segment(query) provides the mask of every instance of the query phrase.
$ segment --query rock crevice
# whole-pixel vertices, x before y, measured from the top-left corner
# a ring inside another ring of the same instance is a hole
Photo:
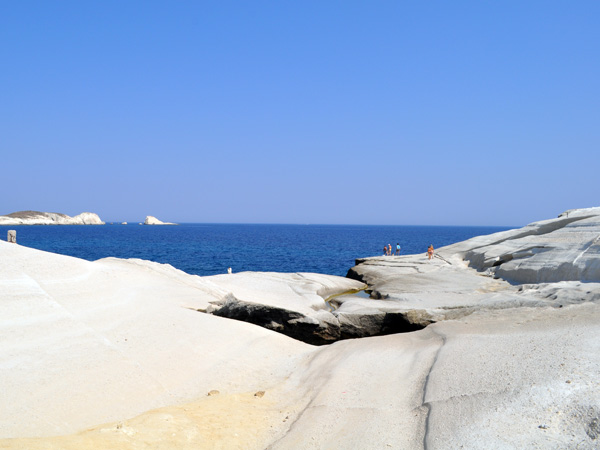
[[[196,309],[201,312],[254,324],[277,332],[312,345],[326,345],[340,340],[394,334],[415,331],[421,329],[433,321],[427,319],[424,324],[421,318],[416,319],[413,311],[408,313],[380,311],[376,313],[365,314],[360,312],[347,311],[343,309],[328,312],[324,312],[314,317],[292,310],[263,304],[240,301],[229,293],[223,301],[213,302],[207,309]]]
[[[423,449],[426,450],[429,448],[428,441],[430,426],[430,420],[433,404],[427,399],[428,391],[428,386],[430,381],[430,377],[435,367],[440,354],[446,343],[446,336],[442,333],[435,331],[432,326],[431,330],[439,340],[439,345],[434,355],[433,360],[425,377],[422,390],[422,401],[421,406],[427,409],[426,415],[424,420],[423,441]]]

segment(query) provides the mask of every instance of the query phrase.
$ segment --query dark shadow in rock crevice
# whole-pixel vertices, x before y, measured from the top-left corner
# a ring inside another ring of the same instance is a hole
[[[340,332],[339,325],[333,324],[327,324],[327,326],[317,323],[312,323],[307,317],[300,313],[280,308],[258,304],[249,303],[237,301],[238,302],[228,302],[211,313],[214,315],[250,323],[278,332],[295,339],[314,345],[323,345],[332,343],[340,339]]]
[[[420,330],[426,327],[426,325],[411,322],[404,313],[388,312],[382,312],[378,314],[361,315],[355,314],[341,314],[338,316],[340,323],[341,334],[340,339],[351,339],[375,336],[380,336],[410,332]]]
[[[350,268],[346,274],[346,278],[347,278],[359,281],[363,283],[368,284],[364,279],[363,275],[358,273],[354,268]]]
[[[340,314],[334,313],[331,321],[318,321],[297,312],[265,305],[230,300],[214,309],[210,314],[222,317],[254,324],[312,345],[326,345],[341,340],[410,332],[425,328],[425,324],[413,323],[404,313],[390,312],[383,312],[371,314]]]

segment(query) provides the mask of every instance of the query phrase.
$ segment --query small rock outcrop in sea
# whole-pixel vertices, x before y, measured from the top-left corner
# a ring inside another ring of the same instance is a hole
[[[167,222],[163,222],[153,216],[146,216],[144,223],[144,225],[176,225],[176,223]]]
[[[73,217],[59,213],[53,213],[34,211],[22,211],[0,216],[0,225],[103,225],[104,223],[96,213],[85,212]]]

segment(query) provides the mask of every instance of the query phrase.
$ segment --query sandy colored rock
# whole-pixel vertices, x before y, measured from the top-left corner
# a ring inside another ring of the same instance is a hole
[[[134,416],[149,410],[200,398],[217,385],[229,392],[255,392],[288,375],[294,360],[310,349],[307,345],[259,327],[197,312],[186,305],[214,300],[223,293],[197,282],[201,278],[188,275],[169,266],[143,262],[111,259],[90,262],[1,242],[0,277],[0,340],[3,344],[0,348],[0,383],[3,387],[3,400],[0,409],[0,437],[45,436],[75,432],[99,423],[115,421]]]
[[[256,449],[265,448],[273,438],[273,428],[268,424],[282,422],[284,416],[273,403],[263,398],[259,403],[251,393],[242,393],[234,395],[213,397],[183,405],[166,407],[146,412],[136,417],[116,422],[104,424],[72,435],[42,438],[21,438],[0,440],[0,450],[95,450],[100,449],[123,450],[136,450],[141,448],[194,450],[211,449]]]

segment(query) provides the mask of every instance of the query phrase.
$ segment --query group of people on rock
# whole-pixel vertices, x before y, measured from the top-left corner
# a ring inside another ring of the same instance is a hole
[[[400,255],[401,247],[399,243],[397,243],[395,253],[392,253],[392,248],[391,244],[389,244],[383,248],[383,254],[388,256],[395,255]]]
[[[393,245],[389,244],[383,248],[383,255],[385,256],[400,255],[401,247],[399,243],[396,244],[396,249],[394,253],[392,253],[392,246]],[[433,244],[430,244],[430,245],[427,250],[427,255],[429,260],[431,260],[434,256],[434,249]]]

